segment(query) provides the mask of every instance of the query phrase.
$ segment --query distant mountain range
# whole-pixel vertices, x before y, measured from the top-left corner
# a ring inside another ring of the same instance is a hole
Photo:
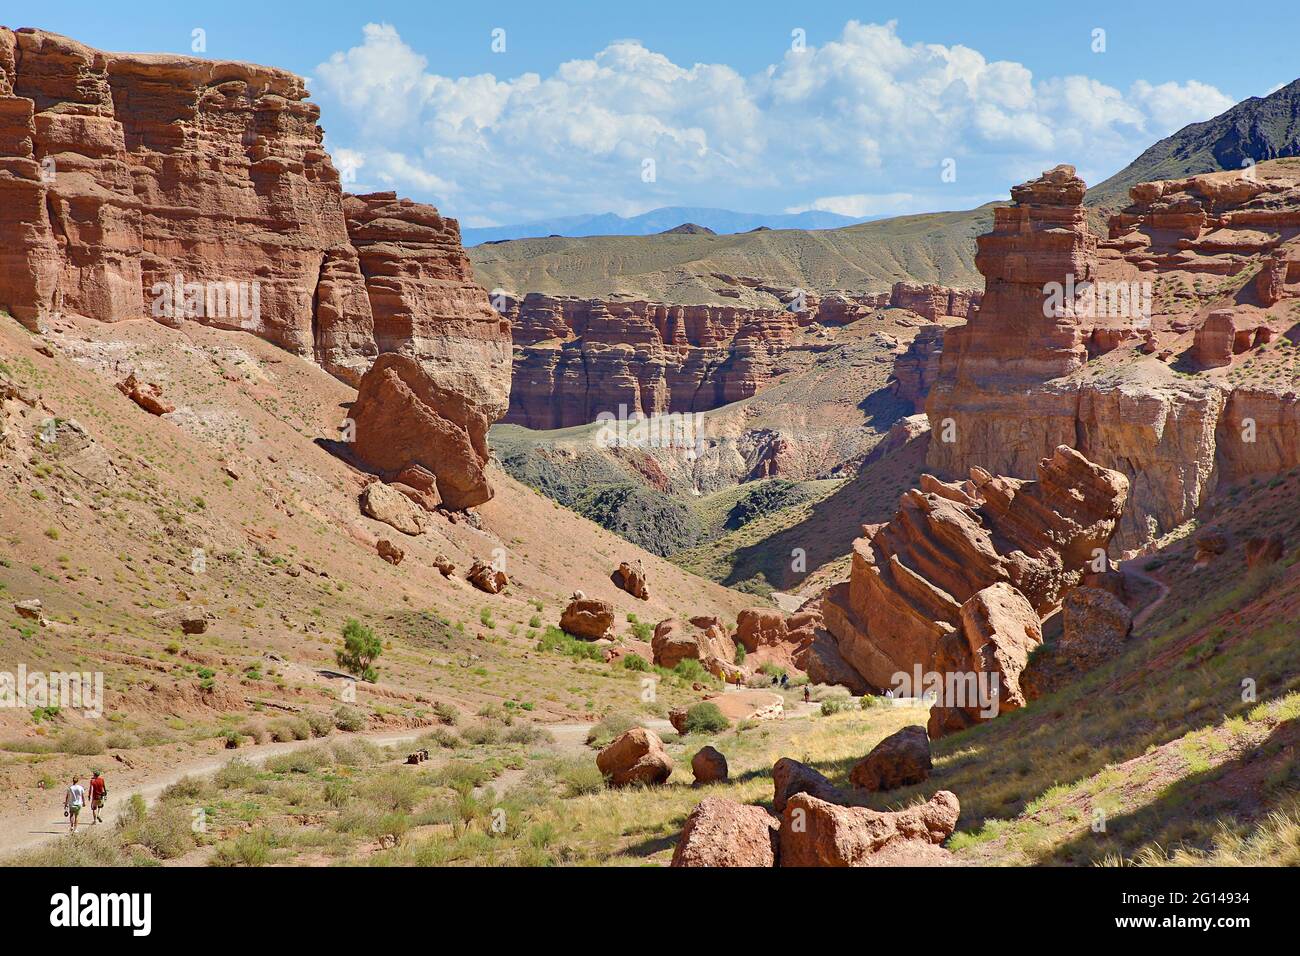
[[[462,239],[465,246],[523,238],[538,238],[556,235],[568,237],[612,236],[641,236],[662,233],[686,224],[702,226],[720,235],[741,233],[763,228],[817,230],[837,228],[867,221],[825,211],[810,211],[794,214],[745,213],[722,209],[671,206],[658,208],[633,217],[625,217],[610,213],[561,217],[495,227],[462,227]]]

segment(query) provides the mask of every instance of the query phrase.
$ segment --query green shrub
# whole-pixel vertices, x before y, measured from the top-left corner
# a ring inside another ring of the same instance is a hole
[[[382,652],[382,642],[371,630],[355,619],[348,619],[342,631],[343,647],[336,652],[336,660],[341,667],[364,680],[374,682],[377,678],[377,672],[372,665]]]
[[[685,724],[685,733],[689,734],[698,733],[713,733],[722,731],[730,727],[729,723],[716,704],[709,702],[702,702],[690,708],[687,712]]]
[[[326,737],[334,730],[334,720],[329,714],[318,712],[308,712],[304,718],[310,728],[313,737]]]
[[[333,719],[335,727],[341,730],[355,732],[363,730],[366,725],[366,717],[359,709],[346,705],[342,705],[334,711]]]
[[[270,861],[272,847],[272,836],[266,829],[258,828],[241,834],[233,839],[218,844],[209,864],[215,866],[264,866]]]
[[[692,658],[683,658],[673,669],[673,673],[687,681],[698,681],[710,679],[711,676],[698,659]]]
[[[622,666],[626,669],[641,672],[648,672],[651,668],[649,663],[637,653],[629,653],[622,658]]]
[[[589,642],[580,640],[566,633],[554,625],[548,625],[535,648],[539,651],[547,651],[560,653],[576,658],[603,661],[603,653],[601,648]]]
[[[58,749],[65,753],[86,756],[103,754],[106,748],[102,737],[98,734],[88,730],[68,730],[58,737]]]

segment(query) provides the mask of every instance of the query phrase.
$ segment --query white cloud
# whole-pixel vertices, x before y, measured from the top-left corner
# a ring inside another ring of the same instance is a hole
[[[748,78],[724,63],[680,65],[634,40],[616,40],[589,58],[563,62],[548,75],[446,77],[430,72],[427,58],[410,48],[390,24],[368,24],[359,46],[336,53],[316,69],[313,92],[323,100],[332,137],[345,144],[368,179],[452,206],[452,213],[498,223],[574,213],[683,204],[869,210],[848,215],[873,215],[930,194],[942,195],[938,170],[945,159],[956,159],[966,194],[1006,191],[1016,170],[1073,162],[1085,176],[1107,176],[1154,141],[1186,123],[1211,117],[1231,105],[1231,98],[1201,82],[1134,83],[1126,93],[1083,75],[1036,79],[1021,63],[988,60],[974,48],[905,42],[894,24],[850,23],[839,38],[795,52]],[[654,161],[654,177],[643,175],[647,158]]]
[[[1135,82],[1130,91],[1130,97],[1151,117],[1154,132],[1159,136],[1167,135],[1190,123],[1201,121],[1214,117],[1232,107],[1236,101],[1209,85],[1191,80],[1182,85],[1171,82],[1155,85],[1142,81]]]
[[[864,217],[898,212],[910,209],[914,203],[915,197],[910,193],[901,192],[884,194],[857,194],[820,197],[806,204],[789,207],[784,211],[788,213],[799,213],[807,211],[825,211],[851,217]]]

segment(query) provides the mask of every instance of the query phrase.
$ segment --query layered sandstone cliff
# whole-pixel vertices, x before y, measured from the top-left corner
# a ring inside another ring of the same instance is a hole
[[[434,208],[385,194],[346,197],[322,141],[318,107],[308,102],[303,80],[285,71],[242,63],[179,56],[104,53],[50,32],[0,29],[0,306],[33,330],[64,315],[110,322],[151,318],[176,327],[186,321],[256,334],[356,385],[379,353],[396,352],[411,356],[443,402],[447,421],[495,420],[506,411],[510,371],[509,329],[473,281],[455,221],[442,218]]]
[[[1090,235],[1081,205],[1084,185],[1069,167],[1059,167],[1011,191],[1016,204],[996,210],[994,232],[978,239],[977,264],[988,280],[983,305],[965,325],[947,331],[940,356],[939,372],[926,405],[936,439],[930,445],[929,464],[939,475],[961,475],[974,465],[1007,475],[1030,477],[1039,459],[1061,444],[1076,448],[1092,461],[1125,473],[1133,488],[1115,540],[1118,551],[1133,551],[1187,520],[1219,483],[1280,471],[1300,464],[1300,429],[1296,393],[1299,364],[1286,350],[1267,347],[1295,327],[1296,280],[1300,278],[1300,171],[1285,165],[1263,164],[1252,179],[1226,172],[1134,187],[1133,204],[1113,219],[1109,240]]]
[[[502,294],[501,311],[511,322],[515,350],[512,392],[507,422],[537,429],[562,428],[594,421],[601,413],[654,414],[705,411],[754,396],[784,371],[783,356],[796,347],[802,329],[844,325],[885,308],[906,308],[934,322],[942,318],[969,317],[979,305],[980,293],[937,286],[897,283],[889,293],[835,293],[820,295],[768,286],[754,286],[780,300],[771,309],[734,305],[672,305],[641,300],[585,299],[530,293],[520,299]]]

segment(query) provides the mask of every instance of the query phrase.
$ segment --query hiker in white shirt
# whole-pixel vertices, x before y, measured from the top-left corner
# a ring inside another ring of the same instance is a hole
[[[77,830],[78,816],[85,802],[85,790],[79,782],[79,778],[74,776],[72,782],[65,795],[65,815],[69,817],[70,831],[75,833]]]

